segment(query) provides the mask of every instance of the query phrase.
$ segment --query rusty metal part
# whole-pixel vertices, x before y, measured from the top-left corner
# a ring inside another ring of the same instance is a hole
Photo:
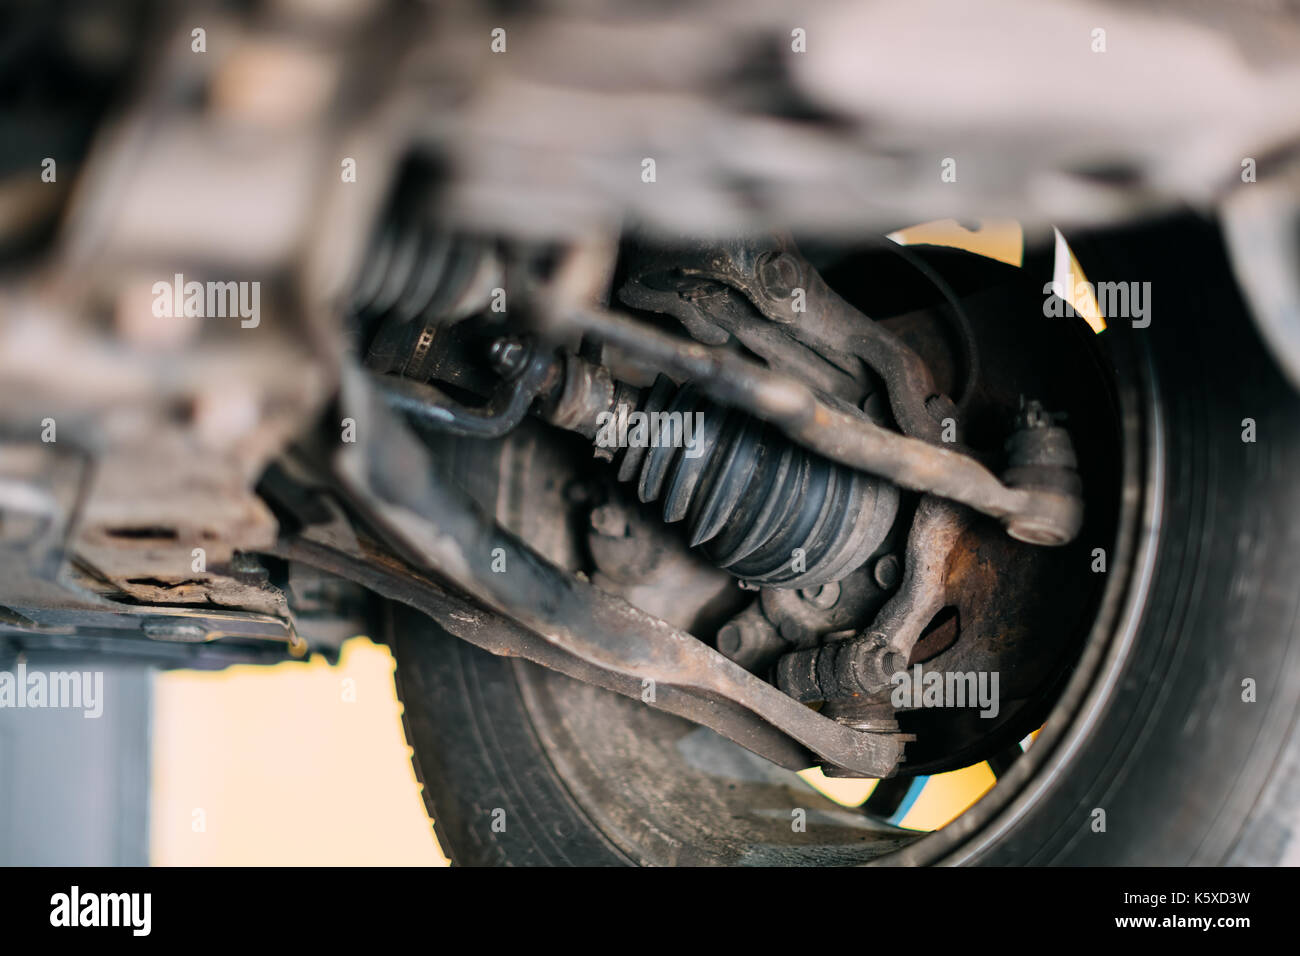
[[[885,733],[898,733],[900,729],[891,703],[887,700],[875,700],[842,699],[828,702],[820,712],[840,723],[858,730]],[[856,776],[842,768],[826,767],[825,771],[828,776]]]
[[[765,589],[760,598],[763,612],[785,640],[795,647],[810,647],[830,633],[848,630],[867,624],[888,598],[888,589],[881,587],[875,580],[871,570],[876,564],[894,555],[886,554],[880,558],[868,561],[838,583],[839,592],[828,605],[824,590],[811,600],[800,592],[778,589]],[[887,543],[881,549],[893,546]]]
[[[31,551],[0,546],[0,572],[5,579],[5,603],[0,610],[0,637],[19,647],[77,651],[81,653],[153,659],[158,662],[203,667],[238,662],[264,662],[303,657],[309,649],[286,613],[267,613],[207,606],[186,607],[115,600],[89,589],[87,580],[72,572],[51,578],[34,573],[44,562],[33,563]],[[163,645],[191,645],[190,649]]]
[[[1038,544],[1064,545],[1076,535],[1082,520],[1082,501],[1077,495],[1037,487],[1015,488],[1005,485],[981,463],[970,456],[883,428],[852,408],[833,404],[800,382],[733,354],[688,342],[620,316],[596,310],[571,308],[549,318],[554,325],[577,327],[601,337],[605,341],[695,382],[702,391],[723,404],[739,407],[777,426],[790,438],[829,459],[887,479],[904,488],[938,495],[998,518],[1012,531],[1022,521],[1030,522]]]
[[[464,606],[412,571],[420,567],[475,596],[484,605],[519,622],[510,631],[515,652],[553,667],[562,659],[569,670],[623,693],[644,697],[646,685],[655,688],[655,700],[696,700],[688,716],[788,767],[805,760],[789,742],[795,741],[824,760],[879,777],[894,771],[904,742],[892,736],[859,733],[817,715],[690,635],[569,574],[502,529],[461,490],[433,467],[427,451],[365,390],[364,379],[352,377],[345,396],[369,422],[362,441],[339,450],[335,464],[352,509],[412,566],[410,570],[339,545],[339,536],[327,555],[301,535],[286,544],[284,552],[424,609],[451,631],[473,641],[487,622],[481,614],[470,628],[450,612]],[[493,560],[504,560],[507,573],[494,573]]]
[[[629,501],[610,495],[609,500],[592,508],[586,542],[594,567],[590,580],[598,588],[621,597],[634,606],[694,634],[712,633],[719,607],[729,607],[738,600],[735,579],[716,568],[695,552],[682,549],[680,541],[661,521]]]
[[[761,314],[742,292],[723,283],[677,274],[678,248],[654,254],[642,253],[626,266],[634,275],[619,289],[618,299],[631,308],[664,313],[677,318],[694,338],[707,345],[723,345],[733,336],[740,344],[766,361],[769,367],[796,376],[821,391],[859,405],[871,387],[857,362],[836,353],[827,358],[795,339],[786,323],[774,323]],[[656,289],[652,284],[670,287]]]
[[[619,641],[625,648],[600,647],[581,639],[560,641],[557,634],[542,634],[498,612],[451,592],[437,580],[373,542],[357,537],[351,546],[317,537],[317,528],[282,540],[276,551],[282,556],[361,584],[379,595],[408,605],[426,614],[452,635],[499,656],[519,657],[703,725],[783,767],[799,770],[825,759],[838,762],[841,757],[865,776],[886,777],[892,774],[905,739],[860,733],[820,717],[687,635],[699,650],[668,649],[657,634]],[[642,615],[645,626],[654,626],[655,619]],[[706,664],[705,656],[715,658],[719,664]]]
[[[948,600],[947,576],[950,553],[969,520],[970,512],[941,499],[926,495],[919,504],[908,539],[905,574],[899,589],[866,631],[816,648],[795,651],[782,658],[777,669],[778,687],[797,699],[805,701],[870,698],[889,686],[892,675],[905,668],[914,646],[925,629]]]
[[[511,380],[504,381],[484,406],[474,407],[455,402],[434,386],[394,376],[375,376],[376,383],[389,405],[427,427],[450,434],[483,438],[500,437],[516,427],[528,412],[529,408],[554,377],[554,361],[549,355],[540,354],[530,357],[522,371]]]
[[[968,510],[933,496],[921,498],[907,541],[904,576],[897,592],[878,614],[868,633],[869,638],[882,637],[889,648],[905,663],[923,630],[943,607],[948,595],[948,576],[949,558],[961,534],[969,524],[972,516]]]
[[[1078,461],[1068,432],[1055,424],[1039,402],[1031,400],[1024,405],[1018,418],[1017,428],[1007,441],[1008,465],[1002,476],[1009,487],[1024,489],[1037,489],[1079,498],[1083,489],[1077,471]],[[1044,526],[1032,516],[1027,515],[1008,520],[1007,529],[1012,538],[1034,544],[1052,544],[1055,532],[1052,526]]]
[[[265,570],[243,555],[200,571],[192,571],[190,552],[176,553],[177,538],[162,537],[163,529],[145,529],[146,535],[123,535],[116,548],[116,565],[126,587],[91,566],[84,555],[69,550],[86,544],[71,531],[90,482],[90,458],[67,445],[23,445],[0,442],[0,581],[4,582],[0,611],[0,640],[15,648],[29,650],[70,650],[85,654],[209,668],[236,662],[268,662],[303,656],[308,648],[294,628],[283,593],[266,582]],[[189,577],[173,579],[131,578],[128,569],[154,565],[169,571],[183,564]]]
[[[718,566],[753,585],[794,588],[828,585],[861,566],[890,532],[898,509],[898,489],[861,472],[828,462],[789,442],[741,410],[721,408],[703,400],[692,384],[679,389],[664,375],[644,393],[613,381],[602,368],[570,355],[565,358],[565,380],[544,412],[549,421],[597,439],[597,453],[619,458],[618,479],[635,483],[641,502],[660,501],[665,522],[686,521],[691,547],[698,547]],[[634,415],[643,421],[643,438],[614,453],[620,442],[601,441],[601,429],[624,430]]]
[[[832,582],[856,569],[889,532],[897,511],[898,489],[861,473],[828,463],[783,440],[749,416],[703,402],[691,386],[679,390],[663,375],[646,391],[612,380],[607,369],[566,353],[562,380],[545,404],[541,414],[551,423],[597,439],[596,456],[619,461],[618,480],[636,483],[641,502],[660,501],[665,522],[687,521],[691,547],[699,547],[713,563],[749,583],[777,587],[809,587]],[[646,440],[621,448],[618,442],[599,441],[601,429],[627,424],[632,415],[644,416]],[[684,450],[671,438],[662,442],[649,437],[660,429],[660,420],[694,447]],[[701,427],[685,431],[687,416]]]
[[[830,288],[817,270],[801,255],[790,240],[775,236],[760,240],[742,239],[695,247],[696,255],[680,263],[679,269],[685,276],[706,277],[738,288],[766,318],[785,327],[792,337],[824,356],[852,355],[861,359],[884,381],[892,413],[903,433],[932,442],[943,441],[942,415],[936,417],[927,404],[938,395],[930,370],[923,360],[887,328],[870,320]]]
[[[789,646],[763,612],[760,603],[756,601],[721,627],[716,635],[716,644],[719,652],[754,673],[763,673]]]
[[[209,568],[228,561],[236,549],[254,550],[275,541],[275,520],[251,489],[266,462],[324,399],[328,377],[317,355],[268,318],[259,329],[219,328],[220,319],[198,331],[192,349],[156,351],[97,333],[52,302],[20,295],[0,306],[0,417],[11,435],[26,436],[47,455],[74,448],[87,463],[70,550],[122,592],[149,603],[161,599],[151,582],[172,590],[168,603],[192,599],[178,584],[193,579],[196,548]],[[36,437],[45,429],[57,429],[56,441],[40,442]],[[147,295],[140,309],[149,312]]]
[[[561,383],[543,404],[542,414],[545,419],[558,427],[577,432],[590,439],[596,436],[599,416],[615,407],[620,397],[626,399],[631,394],[626,387],[614,381],[607,369],[565,352],[562,361]]]
[[[214,531],[203,532],[212,512],[200,511],[169,527],[126,521],[106,529],[95,523],[77,533],[77,515],[84,515],[86,493],[98,487],[91,457],[68,443],[34,444],[0,443],[0,579],[4,586],[0,602],[17,618],[11,622],[26,646],[49,645],[51,639],[84,634],[123,636],[134,626],[154,640],[192,642],[275,642],[295,655],[306,649],[293,630],[284,592],[269,583],[266,572],[251,556],[235,553],[223,558]],[[172,513],[155,505],[152,515],[157,519]],[[258,502],[267,521],[272,521],[269,510]],[[204,545],[213,548],[209,564]]]
[[[304,657],[311,648],[333,656],[344,636],[364,632],[364,627],[343,636],[337,614],[319,607],[310,614],[311,643],[296,629],[297,610],[257,556],[240,551],[219,559],[214,545],[212,563],[198,562],[189,547],[192,540],[213,546],[214,539],[191,529],[202,528],[203,512],[177,527],[125,525],[103,546],[112,556],[111,575],[91,562],[86,534],[75,533],[78,515],[84,513],[86,491],[93,486],[93,458],[68,442],[44,444],[0,443],[0,643],[14,650],[68,652],[108,659],[146,661],[163,665],[209,668],[238,663],[268,663]],[[154,568],[159,577],[144,577],[138,568]]]

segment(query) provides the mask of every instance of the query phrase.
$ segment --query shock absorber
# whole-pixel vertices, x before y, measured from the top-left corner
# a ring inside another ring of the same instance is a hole
[[[599,455],[616,461],[618,480],[634,484],[641,502],[659,502],[665,522],[685,522],[689,543],[715,564],[750,584],[782,588],[807,588],[838,581],[860,566],[882,543],[898,514],[899,492],[893,484],[824,459],[789,441],[772,427],[737,409],[723,408],[707,400],[690,384],[680,387],[661,374],[651,389],[638,389],[612,380],[606,369],[567,355],[562,382],[542,413],[553,423],[593,438]]]

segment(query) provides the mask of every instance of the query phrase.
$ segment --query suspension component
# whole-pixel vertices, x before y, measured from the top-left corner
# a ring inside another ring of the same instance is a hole
[[[594,438],[598,453],[614,450],[620,481],[634,483],[641,502],[660,502],[665,522],[685,521],[690,545],[698,549],[713,563],[749,583],[768,587],[807,588],[840,580],[862,564],[875,551],[894,523],[899,503],[899,490],[891,483],[829,461],[793,443],[774,428],[744,413],[708,402],[694,385],[679,387],[663,375],[647,391],[612,382],[605,371],[569,355],[559,398],[545,413],[550,421]]]
[[[971,519],[972,512],[939,498],[925,495],[919,505],[908,536],[906,573],[900,588],[876,616],[869,629],[858,634],[784,655],[777,665],[777,685],[800,702],[851,699],[866,703],[890,684],[892,676],[906,666],[913,649],[928,624],[943,607],[948,595],[947,584],[950,553]]]
[[[1081,501],[1082,485],[1077,472],[1078,462],[1068,431],[1054,423],[1054,417],[1037,401],[1025,401],[1022,396],[1022,408],[1017,420],[1017,427],[1007,441],[1008,467],[1002,478],[1008,487],[1040,492],[1067,501]],[[1059,544],[1060,523],[1031,514],[1010,517],[1006,523],[1007,532],[1014,538],[1033,544]],[[1069,528],[1071,538],[1077,532],[1082,516],[1080,508]]]
[[[1073,540],[1082,525],[1083,500],[1077,489],[1044,477],[1062,478],[1069,469],[1063,451],[1069,435],[1060,429],[1030,441],[1016,462],[1017,467],[1046,465],[1052,472],[1022,475],[1033,483],[1018,488],[1003,483],[976,458],[963,452],[902,435],[816,393],[801,382],[734,353],[689,342],[636,321],[598,309],[570,308],[553,312],[549,318],[549,336],[580,331],[598,337],[604,344],[698,383],[711,396],[729,405],[746,407],[799,444],[842,465],[867,472],[906,489],[935,494],[1000,519],[1013,537],[1038,545],[1061,546]]]
[[[716,565],[753,584],[791,588],[815,586],[839,580],[863,563],[888,533],[897,512],[899,496],[897,486],[815,456],[754,417],[709,403],[694,386],[677,387],[661,375],[643,403],[650,427],[657,417],[672,431],[680,421],[684,440],[688,415],[701,426],[691,443],[663,440],[625,449],[619,464],[619,480],[634,481],[641,501],[661,501],[666,522],[686,520],[691,547],[698,547]]]

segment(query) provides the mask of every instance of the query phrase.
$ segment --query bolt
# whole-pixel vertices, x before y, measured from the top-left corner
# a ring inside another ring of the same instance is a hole
[[[744,635],[740,626],[734,623],[728,623],[719,630],[717,637],[717,650],[724,655],[734,659],[745,645]]]
[[[613,538],[622,538],[630,536],[631,527],[626,513],[619,505],[607,504],[592,509],[590,516],[590,525],[593,531],[603,536]]]
[[[878,586],[883,589],[888,590],[896,586],[900,576],[900,562],[894,554],[886,554],[877,560],[873,569],[873,577]]]
[[[889,685],[892,666],[898,658],[878,634],[829,641],[819,647],[805,648],[785,654],[777,663],[776,674],[778,685],[783,692],[802,702],[869,696]]]
[[[1069,542],[1077,531],[1077,527],[1069,526],[1062,528],[1052,521],[1039,519],[1033,516],[1013,516],[1006,521],[1005,528],[1010,537],[1029,544],[1048,546],[1060,546]]]
[[[257,574],[265,572],[265,569],[255,555],[244,552],[237,551],[232,554],[230,564],[231,572],[241,574]]]
[[[592,498],[592,490],[588,483],[579,479],[572,479],[563,487],[563,497],[567,503],[576,505],[585,503]]]
[[[834,582],[813,588],[799,590],[798,594],[801,599],[819,609],[826,610],[834,607],[840,597],[841,589],[839,583]]]
[[[758,264],[757,277],[765,294],[774,299],[788,299],[800,282],[800,268],[798,262],[789,254],[783,252],[769,254]]]
[[[156,619],[145,621],[142,626],[143,633],[149,638],[153,640],[187,643],[197,643],[206,642],[209,638],[208,632],[204,628],[192,623],[184,623],[166,619]]]
[[[524,370],[530,357],[527,345],[518,339],[508,338],[501,338],[492,342],[489,351],[489,362],[497,373],[508,380],[516,379]]]
[[[716,645],[719,652],[747,669],[751,670],[770,660],[787,646],[768,622],[743,614],[719,628]]]
[[[1020,429],[1033,429],[1050,427],[1053,423],[1054,416],[1046,411],[1042,403],[1036,400],[1025,400],[1022,395],[1021,400],[1022,404],[1016,425]]]
[[[1008,534],[1017,540],[1036,545],[1059,546],[1073,539],[1082,524],[1081,482],[1077,470],[1077,459],[1068,432],[1063,428],[1053,424],[1054,416],[1045,410],[1040,402],[1023,400],[1015,429],[1006,444],[1008,466],[1001,478],[1010,488],[1027,490],[1036,493],[1037,503],[1031,513],[1009,515],[1003,520]]]

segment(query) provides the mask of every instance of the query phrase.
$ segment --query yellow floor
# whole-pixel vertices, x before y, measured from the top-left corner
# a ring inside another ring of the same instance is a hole
[[[432,833],[411,767],[392,678],[393,660],[387,649],[362,638],[347,642],[338,668],[319,661],[263,667],[236,667],[217,673],[178,671],[159,674],[155,687],[151,859],[157,865],[447,865]]]

